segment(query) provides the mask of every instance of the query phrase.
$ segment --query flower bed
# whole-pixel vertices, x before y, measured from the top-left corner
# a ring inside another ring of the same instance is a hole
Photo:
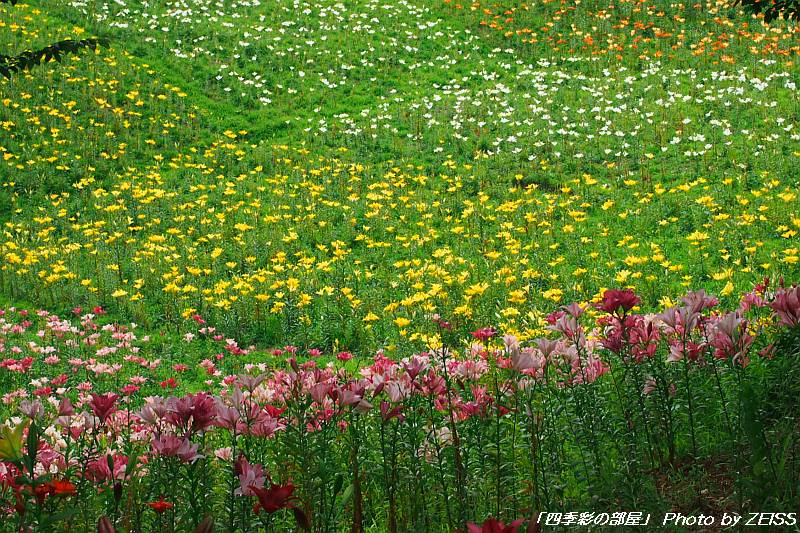
[[[70,321],[42,312],[6,309],[0,318],[0,373],[6,417],[0,433],[0,500],[3,531],[98,530],[102,531],[247,530],[297,527],[316,530],[447,531],[469,528],[495,532],[503,519],[512,531],[539,511],[576,510],[623,505],[674,508],[665,484],[683,469],[712,465],[727,472],[724,507],[740,510],[757,503],[796,501],[797,423],[790,396],[799,343],[800,289],[764,283],[743,296],[737,309],[721,311],[717,299],[701,291],[688,293],[678,305],[657,314],[638,314],[639,298],[630,290],[607,290],[599,303],[564,306],[547,317],[551,336],[524,340],[488,327],[473,332],[468,342],[457,338],[444,318],[434,317],[445,344],[395,360],[379,352],[369,359],[295,348],[264,352],[221,338],[196,315],[197,331],[183,336],[184,364],[164,363],[173,347],[165,340],[137,335],[135,326],[99,325],[99,309]]]

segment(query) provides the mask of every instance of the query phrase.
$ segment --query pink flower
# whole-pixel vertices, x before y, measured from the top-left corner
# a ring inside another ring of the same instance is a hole
[[[322,383],[318,383],[314,385],[310,388],[309,393],[312,398],[317,404],[322,405],[322,404],[332,390],[333,389],[333,385],[324,382]]]
[[[105,423],[108,417],[116,411],[114,406],[119,396],[113,393],[107,393],[103,395],[92,393],[92,398],[90,402],[90,406],[95,416],[100,419],[101,423]]]
[[[485,342],[493,337],[497,334],[497,330],[492,327],[485,327],[474,331],[470,333],[473,337],[483,342]]]
[[[668,334],[675,334],[681,337],[687,335],[697,327],[701,323],[702,315],[688,307],[671,307],[655,317],[665,326]]]
[[[234,466],[234,471],[240,481],[240,486],[235,491],[236,495],[255,496],[256,494],[252,489],[254,487],[259,488],[263,487],[267,479],[261,464],[250,464],[244,456],[240,455]]]
[[[151,444],[154,453],[161,456],[172,457],[178,457],[184,463],[190,463],[203,457],[198,452],[199,445],[191,442],[188,438],[180,439],[173,435],[164,435],[159,438],[155,438]]]
[[[584,341],[584,334],[581,326],[573,315],[563,313],[552,325],[548,326],[548,329],[559,332],[569,339],[577,343],[582,345]]]
[[[441,318],[441,316],[435,313],[431,318],[434,323],[440,328],[448,330],[452,330],[453,327],[451,323]]]
[[[33,401],[23,400],[18,407],[19,411],[27,416],[32,419],[36,419],[41,418],[44,414],[44,407],[39,399]]]
[[[273,513],[282,509],[293,509],[296,520],[302,529],[310,529],[310,525],[304,511],[296,505],[297,497],[293,496],[294,487],[292,483],[288,483],[284,485],[270,483],[270,487],[252,487],[253,491],[258,498],[258,502],[254,507],[254,512],[258,513],[262,510],[268,513]]]
[[[259,411],[255,419],[251,423],[248,429],[249,430],[249,434],[266,438],[272,437],[277,432],[285,429],[285,424],[278,418],[271,415],[265,411]]]
[[[688,340],[684,343],[679,339],[673,339],[669,341],[670,354],[667,359],[667,362],[677,362],[683,360],[686,356],[689,361],[698,361],[703,352],[706,347],[705,343],[697,343]]]
[[[753,336],[747,332],[748,321],[738,316],[737,312],[731,312],[716,321],[712,330],[711,344],[715,349],[714,356],[719,359],[730,359],[735,363],[745,366],[749,363],[748,352],[754,340]]]
[[[546,359],[542,355],[531,348],[526,348],[513,353],[511,359],[511,366],[516,370],[521,372],[530,370],[538,373],[546,365]]]
[[[716,297],[709,295],[702,289],[700,290],[687,293],[687,295],[682,298],[682,302],[694,312],[698,313],[704,309],[715,307],[720,302]]]
[[[640,363],[647,358],[652,358],[655,354],[658,347],[658,340],[657,329],[653,330],[657,333],[651,337],[640,337],[636,340],[640,341],[631,347],[631,352],[637,362]]]
[[[364,392],[363,387],[359,387],[353,386],[353,389],[337,389],[336,392],[337,398],[340,404],[346,406],[353,406],[354,411],[362,413],[369,411],[373,406],[362,397]]]
[[[121,455],[104,455],[95,460],[88,463],[86,477],[91,480],[97,482],[105,481],[110,479],[115,480],[120,480],[124,478],[126,473],[128,457]],[[109,464],[110,462],[113,469],[113,471]]]
[[[130,396],[140,390],[140,387],[136,385],[129,384],[124,386],[123,386],[120,391],[126,396]]]
[[[767,304],[760,294],[754,290],[743,295],[740,303],[739,308],[742,313],[746,312],[752,308],[760,308],[766,306]]]
[[[213,397],[203,392],[200,393],[187,395],[181,398],[170,397],[167,401],[168,412],[165,418],[167,422],[186,432],[196,432],[205,430],[212,425],[216,417],[216,403]]]
[[[232,456],[232,447],[223,447],[215,450],[214,453],[215,457],[221,460],[226,461],[231,460]]]
[[[267,376],[264,374],[260,374],[255,376],[244,374],[238,376],[238,381],[240,386],[245,390],[252,392],[262,383],[263,383]]]
[[[58,408],[58,416],[63,416],[68,417],[74,415],[74,408],[69,398],[65,396],[61,398]]]
[[[384,422],[389,422],[392,418],[396,418],[400,421],[403,421],[404,415],[402,414],[403,406],[401,405],[393,407],[386,401],[381,401],[380,408],[381,416]]]
[[[427,360],[417,356],[413,356],[409,362],[403,362],[403,366],[412,381],[416,379],[416,378],[426,367]]]
[[[339,352],[336,356],[337,359],[341,361],[348,361],[352,359],[353,359],[354,355],[348,352]]]
[[[787,290],[782,288],[776,292],[774,300],[768,304],[773,310],[775,314],[779,319],[779,323],[784,326],[793,327],[800,324],[800,287],[795,286]]]
[[[569,314],[576,318],[578,318],[584,313],[585,309],[575,302],[571,304],[563,307],[564,311]]]
[[[516,336],[508,334],[503,336],[503,341],[505,348],[508,352],[513,354],[514,352],[519,350],[520,346],[519,341]]]

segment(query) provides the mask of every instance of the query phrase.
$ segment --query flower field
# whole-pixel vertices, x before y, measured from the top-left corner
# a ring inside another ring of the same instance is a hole
[[[64,38],[106,37],[110,44],[0,79],[0,423],[0,531],[537,531],[536,513],[634,510],[720,513],[795,509],[799,503],[797,383],[800,259],[800,28],[783,20],[770,23],[722,2],[687,4],[637,0],[535,3],[287,0],[0,2],[0,51],[18,52]]]

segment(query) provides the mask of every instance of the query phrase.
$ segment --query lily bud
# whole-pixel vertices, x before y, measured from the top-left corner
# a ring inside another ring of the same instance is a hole
[[[194,529],[194,533],[213,533],[215,525],[214,520],[209,515]]]
[[[115,529],[108,517],[104,516],[99,519],[98,525],[98,533],[116,533]]]

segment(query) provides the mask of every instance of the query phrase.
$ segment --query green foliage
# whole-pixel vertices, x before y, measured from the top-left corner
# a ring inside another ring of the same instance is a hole
[[[53,60],[60,63],[63,56],[78,53],[85,49],[96,50],[97,46],[109,47],[109,40],[105,38],[88,38],[79,40],[65,39],[36,50],[26,50],[19,54],[15,55],[0,54],[0,75],[9,79],[16,73],[29,70],[34,67],[43,63],[47,63]],[[16,5],[19,0],[0,0],[1,3]]]
[[[15,73],[29,70],[35,66],[55,60],[60,63],[64,55],[79,53],[82,49],[90,49],[94,51],[98,46],[109,47],[109,39],[101,38],[90,38],[79,40],[66,39],[37,50],[28,50],[14,56],[0,55],[0,74],[9,79]]]
[[[747,11],[757,15],[763,14],[765,23],[770,23],[782,18],[788,21],[800,22],[800,1],[796,0],[735,0],[733,6],[742,5]]]

